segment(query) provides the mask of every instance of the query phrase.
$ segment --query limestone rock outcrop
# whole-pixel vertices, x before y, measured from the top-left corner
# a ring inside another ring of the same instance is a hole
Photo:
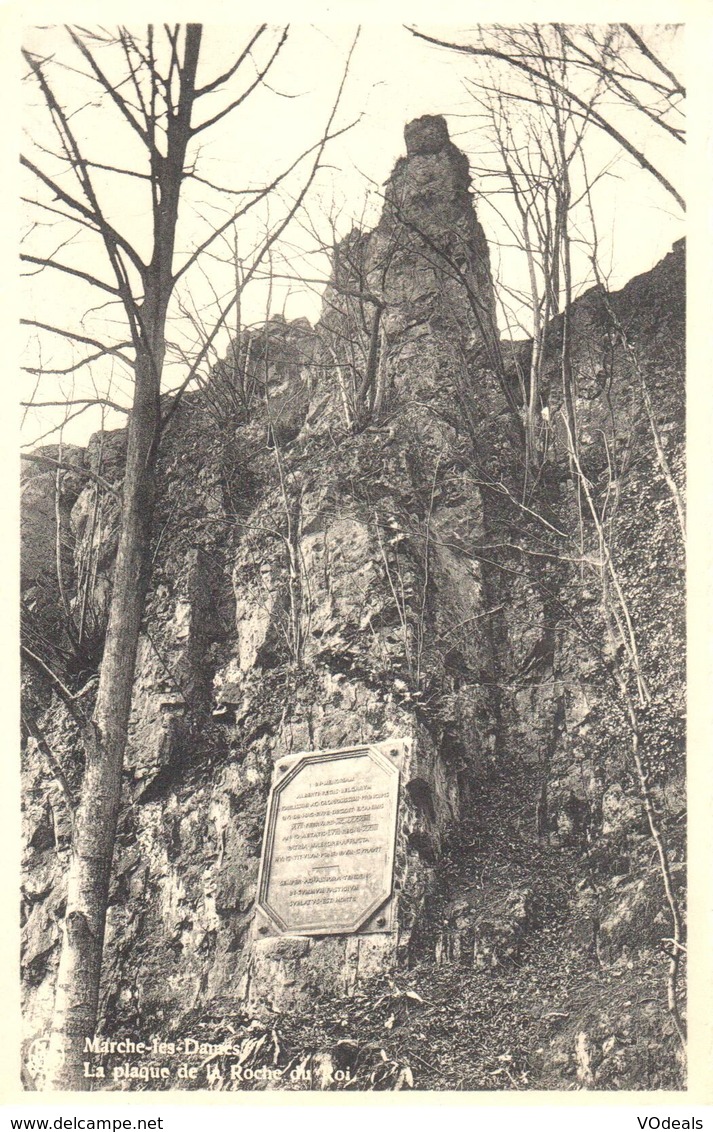
[[[205,394],[186,394],[162,443],[151,586],[139,653],[106,944],[101,1025],[106,1032],[178,1033],[185,1017],[246,1003],[256,1016],[298,1009],[316,997],[353,994],[374,976],[436,958],[488,969],[516,959],[562,898],[549,871],[558,852],[580,863],[566,914],[607,963],[666,934],[650,927],[646,903],[657,884],[645,862],[647,834],[627,747],[626,722],[610,681],[597,591],[583,586],[581,565],[556,556],[523,506],[520,434],[500,365],[487,243],[475,212],[467,159],[451,142],[444,118],[428,116],[406,127],[406,148],[387,185],[382,219],[371,233],[354,232],[335,249],[334,270],[318,327],[275,320],[232,347]],[[658,800],[675,828],[682,809],[681,555],[666,487],[648,428],[641,373],[677,480],[683,469],[682,246],[616,296],[590,292],[573,305],[572,320],[583,460],[593,485],[609,460],[619,460],[613,490],[627,537],[616,550],[635,619],[645,637],[650,706],[645,719]],[[398,931],[393,935],[257,940],[252,925],[259,857],[272,765],[285,753],[386,740],[406,736],[412,745],[404,776],[404,853],[400,864]],[[24,1007],[28,1042],[45,1030],[51,1004],[69,839],[64,799],[31,742],[25,754]],[[96,654],[108,607],[117,519],[123,434],[107,434],[72,456],[60,493],[66,590]],[[31,479],[24,552],[27,586],[52,573],[55,474]],[[539,505],[550,532],[572,519],[576,493],[559,426],[554,424]],[[75,724],[36,670],[26,680],[52,747],[79,780],[81,747]],[[472,822],[497,823],[501,839],[490,865],[499,882],[464,896],[447,862],[478,850]],[[532,847],[505,885],[509,831]],[[547,403],[554,423],[559,405],[554,324]],[[610,308],[627,328],[627,344],[611,330]],[[484,813],[483,798],[494,782],[498,802]],[[75,475],[74,465],[90,468],[105,484]]]

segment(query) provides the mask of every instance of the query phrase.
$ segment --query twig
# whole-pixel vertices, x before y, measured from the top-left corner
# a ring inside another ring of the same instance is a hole
[[[44,756],[52,774],[60,787],[68,809],[72,828],[74,828],[74,816],[77,804],[72,790],[62,768],[47,742],[43,733],[29,711],[23,709],[21,713],[22,722]]]

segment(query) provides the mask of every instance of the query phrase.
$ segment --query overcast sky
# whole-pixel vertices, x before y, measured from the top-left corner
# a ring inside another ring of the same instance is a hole
[[[325,214],[334,213],[340,233],[347,231],[355,218],[372,225],[377,221],[382,189],[396,159],[404,152],[403,124],[425,113],[444,113],[454,141],[478,162],[483,146],[465,81],[473,72],[474,60],[420,42],[398,23],[363,23],[354,51],[337,124],[356,124],[329,146],[327,162],[310,198],[309,221],[290,230],[293,270],[321,276],[328,268],[323,259],[305,260],[302,253],[315,243],[308,231],[315,224],[325,234]],[[319,138],[333,101],[356,30],[354,24],[296,23],[271,75],[269,89],[259,89],[214,131],[206,134],[200,153],[203,176],[234,188],[264,184]],[[604,265],[611,268],[610,285],[616,288],[657,262],[684,231],[676,205],[656,183],[602,136],[591,137],[593,166],[616,158],[613,174],[598,191],[597,207]],[[84,107],[80,117],[95,154],[108,163],[135,165],[132,137],[103,106],[87,109],[82,79],[55,74],[64,94]],[[51,308],[53,323],[70,325],[87,306],[86,289],[46,270],[28,288],[27,307],[38,320]],[[148,248],[147,206],[141,181],[106,178],[106,196],[114,223]],[[224,215],[225,200],[202,190],[188,193],[181,218],[181,244],[187,251]],[[206,26],[202,57],[204,78],[220,72],[240,50],[251,32],[245,25]],[[496,249],[503,230],[488,200],[487,185],[475,178],[474,190],[479,217],[492,243],[494,268],[505,281],[516,287],[522,267],[515,254]],[[319,287],[282,281],[272,287],[273,309],[282,309],[288,317],[307,316],[313,323],[319,315]],[[683,35],[669,27],[648,29],[648,37],[678,72],[684,72]],[[52,141],[38,96],[28,89],[24,123],[27,134],[47,145]],[[27,29],[24,41],[35,50],[48,55],[66,41],[60,28]],[[57,421],[57,409],[48,408],[27,413],[25,442],[33,442]],[[242,317],[249,324],[266,317],[267,286],[256,286],[246,295]],[[64,439],[82,443],[98,425],[97,415],[87,414],[68,424]],[[83,238],[62,250],[68,261],[102,270]],[[681,161],[674,148],[664,146],[655,154],[672,180],[682,188]],[[64,343],[43,341],[41,363],[46,366],[64,364],[68,356]],[[448,39],[468,38],[466,26],[437,26],[420,23],[423,29]],[[130,376],[115,371],[111,395],[125,401],[130,391]],[[207,301],[204,283],[197,276],[192,291],[198,307]],[[86,376],[74,380],[74,396],[91,394]],[[286,200],[300,185],[302,165],[285,188]],[[55,399],[44,378],[34,400]],[[107,329],[100,311],[90,324],[93,334]],[[248,223],[240,237],[249,246],[258,236]],[[29,364],[39,363],[38,342],[30,343]],[[72,384],[54,379],[54,391],[66,395]],[[25,381],[25,399],[30,399],[36,380]],[[106,381],[106,372],[94,368],[94,380]],[[46,247],[62,243],[61,228]],[[115,428],[123,419],[113,414],[107,422]],[[177,367],[168,384],[176,384],[182,372]],[[636,141],[652,145],[644,129]]]

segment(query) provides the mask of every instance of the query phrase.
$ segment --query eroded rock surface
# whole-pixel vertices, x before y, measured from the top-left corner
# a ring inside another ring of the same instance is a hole
[[[612,688],[596,587],[583,582],[581,565],[555,555],[523,507],[520,431],[495,362],[494,302],[487,245],[475,212],[466,157],[451,143],[444,119],[429,116],[406,127],[407,150],[388,183],[382,220],[371,233],[352,233],[335,251],[334,273],[319,326],[271,321],[262,333],[249,332],[214,373],[212,396],[186,395],[166,435],[160,459],[152,582],[139,652],[107,937],[101,1025],[106,1032],[179,1033],[185,1015],[247,1003],[256,1016],[298,1010],[317,996],[355,994],[376,976],[436,958],[484,971],[512,964],[557,915],[591,945],[593,964],[613,964],[660,941],[669,932],[628,745],[625,713]],[[681,552],[664,477],[648,432],[642,373],[677,481],[682,482],[682,246],[656,268],[606,300],[595,289],[576,302],[572,318],[583,461],[593,484],[615,454],[621,470],[613,484],[623,528],[617,560],[639,631],[646,640],[646,678],[652,693],[645,720],[657,805],[676,836],[682,812]],[[258,865],[272,766],[283,753],[380,741],[405,736],[413,743],[405,775],[397,935],[256,941],[252,925]],[[56,474],[39,469],[29,482],[23,578],[32,601],[44,586],[43,617],[61,617],[51,550],[60,514],[64,581],[75,624],[83,626],[87,668],[64,678],[85,683],[106,622],[117,527],[123,433],[94,438],[85,452],[67,451],[55,509]],[[70,833],[62,793],[32,742],[25,752],[24,986],[28,1042],[46,1029],[51,1006]],[[573,1072],[586,1088],[610,1081],[629,1087],[642,1062],[609,1041],[608,1022],[588,1019],[542,1069],[548,1082]],[[551,530],[571,520],[577,503],[560,425],[554,324],[548,401],[552,435],[539,504]],[[75,724],[36,669],[27,668],[28,694],[72,785],[81,776],[81,746]],[[549,869],[558,852],[578,860],[576,881],[565,904]],[[461,859],[498,876],[478,889],[446,862]],[[493,853],[481,864],[472,822],[497,826]],[[514,829],[528,861],[510,865]],[[611,307],[628,332],[626,345],[611,331]],[[101,480],[81,478],[74,467],[91,469]],[[635,440],[638,461],[625,462]]]

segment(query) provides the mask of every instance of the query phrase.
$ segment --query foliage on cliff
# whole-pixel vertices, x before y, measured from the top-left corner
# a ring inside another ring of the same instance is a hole
[[[152,574],[139,651],[108,923],[101,1026],[104,1034],[222,1042],[232,1034],[249,1066],[333,1065],[345,1073],[330,1088],[677,1088],[683,939],[679,922],[684,851],[682,539],[678,516],[683,474],[683,247],[616,295],[595,287],[550,325],[543,368],[535,483],[525,459],[516,394],[529,347],[507,348],[495,338],[487,247],[472,206],[467,166],[438,118],[407,131],[408,155],[393,172],[380,225],[340,245],[322,320],[316,328],[271,320],[242,353],[239,399],[225,395],[237,369],[228,357],[205,392],[184,396],[161,450]],[[392,955],[375,938],[254,941],[251,930],[262,829],[273,763],[281,753],[380,740],[407,733],[417,753],[406,777],[399,937]],[[66,604],[100,638],[111,586],[123,435],[96,438],[60,477],[45,474],[44,489],[60,502],[28,523],[28,648],[65,614],[41,548],[62,537]],[[28,1047],[45,1029],[56,963],[70,827],[62,783],[36,738],[26,744],[24,963]],[[47,671],[28,665],[27,693],[70,790],[81,777],[77,721]],[[46,655],[45,668],[60,666],[65,693],[92,702],[91,649],[79,665]],[[562,336],[567,332],[572,386],[562,387]],[[236,1058],[217,1055],[224,1087]]]

